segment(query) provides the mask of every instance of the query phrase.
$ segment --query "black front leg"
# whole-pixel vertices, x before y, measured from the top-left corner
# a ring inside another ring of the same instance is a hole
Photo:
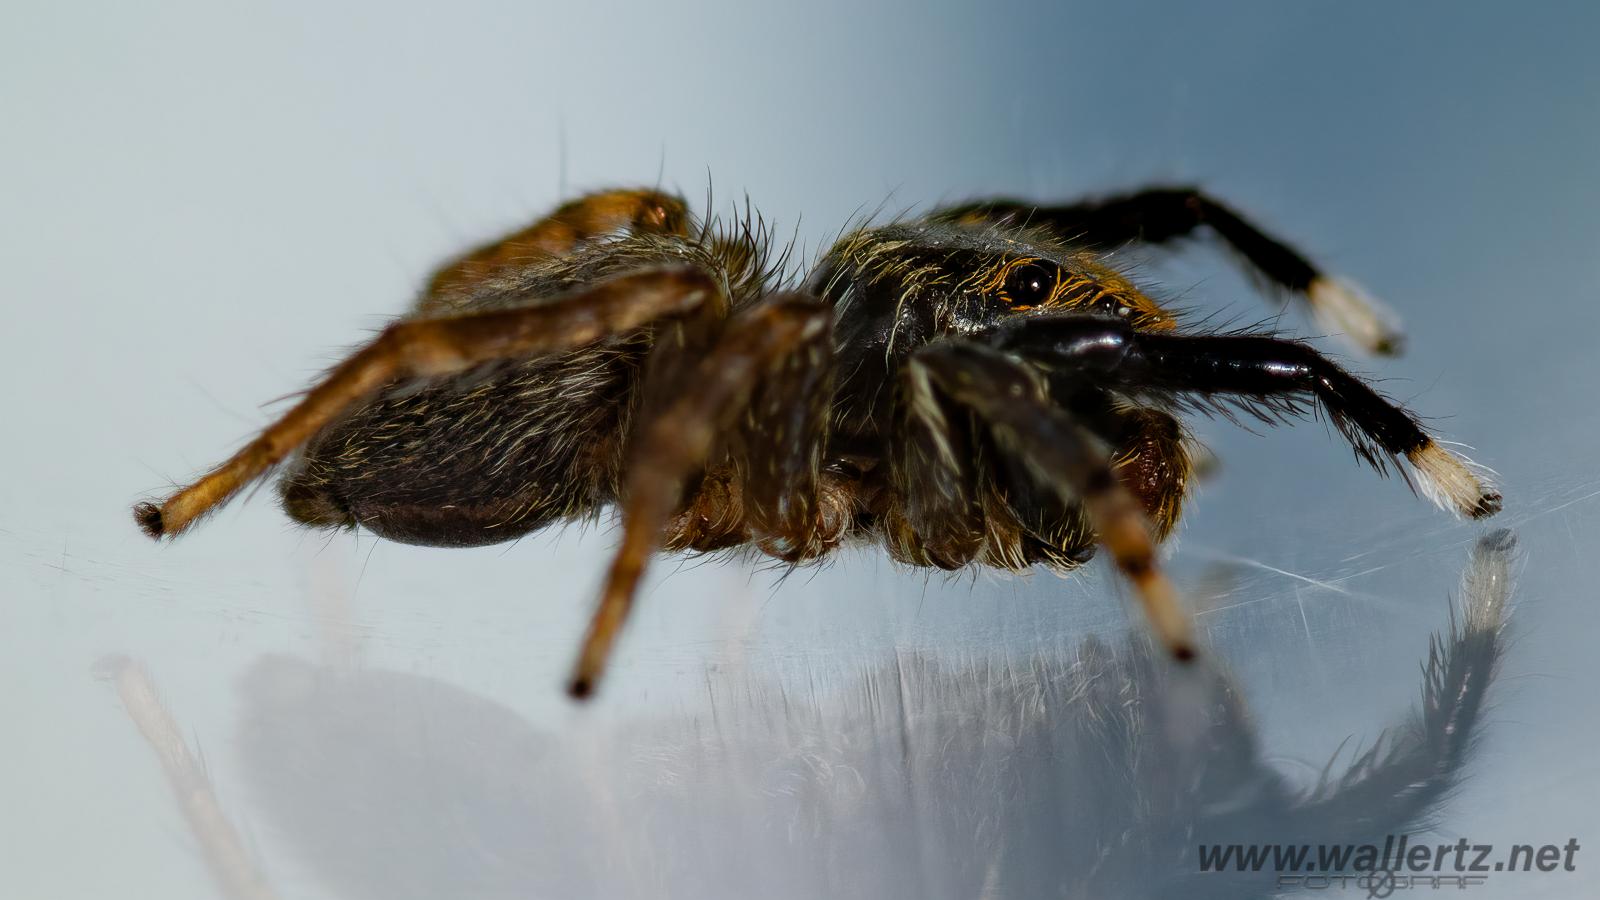
[[[1243,401],[1265,417],[1300,412],[1297,399],[1317,400],[1363,458],[1382,469],[1390,458],[1405,458],[1417,477],[1417,486],[1440,506],[1475,519],[1499,511],[1502,497],[1463,461],[1438,445],[1410,413],[1377,393],[1370,386],[1302,343],[1265,336],[1200,336],[1136,331],[1120,320],[1077,315],[1043,315],[1014,320],[986,335],[990,344],[1014,352],[1047,369],[1096,380],[1129,391]]]
[[[1016,200],[991,200],[940,210],[940,216],[961,221],[988,221],[1044,227],[1096,249],[1111,250],[1131,242],[1164,243],[1191,235],[1205,225],[1243,256],[1259,274],[1276,286],[1295,292],[1306,292],[1321,274],[1303,253],[1262,231],[1219,201],[1192,187],[1152,187],[1122,196],[1060,205],[1038,205]]]
[[[1064,238],[1105,252],[1135,241],[1161,245],[1192,235],[1205,226],[1241,257],[1250,271],[1267,284],[1305,300],[1314,316],[1329,330],[1344,334],[1370,353],[1398,354],[1404,339],[1395,316],[1355,286],[1319,270],[1304,253],[1258,227],[1225,204],[1192,186],[1151,187],[1121,196],[1056,205],[1040,205],[1013,199],[986,200],[934,211],[934,219],[971,224],[992,223],[1046,228]]]

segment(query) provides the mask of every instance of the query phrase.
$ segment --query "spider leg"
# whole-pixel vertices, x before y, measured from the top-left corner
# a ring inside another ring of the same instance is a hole
[[[834,548],[853,523],[859,494],[853,481],[823,470],[823,449],[827,445],[835,369],[830,320],[819,334],[777,361],[758,381],[736,425],[729,432],[726,464],[711,463],[686,494],[684,507],[666,530],[662,544],[663,549],[711,552],[752,541],[763,553],[792,564],[816,558]],[[656,381],[670,384],[662,393],[673,397],[673,386],[694,379],[694,373],[667,371]],[[673,355],[697,361],[710,346]]]
[[[440,267],[431,277],[417,308],[420,312],[448,311],[459,293],[506,271],[550,257],[565,255],[584,242],[623,230],[684,234],[689,220],[686,202],[675,196],[650,189],[625,189],[591,193],[564,204],[528,227],[475,248]]]
[[[1201,336],[1137,331],[1121,320],[1079,315],[1042,315],[1014,321],[985,334],[987,343],[1024,354],[1031,361],[1070,379],[1087,373],[1125,390],[1214,402],[1236,401],[1263,418],[1303,411],[1303,400],[1315,399],[1351,442],[1358,455],[1382,471],[1388,460],[1403,458],[1410,466],[1421,492],[1441,507],[1468,518],[1488,517],[1501,509],[1501,495],[1466,462],[1437,444],[1410,414],[1303,343],[1265,336]]]
[[[719,436],[750,410],[750,403],[765,375],[783,369],[791,356],[816,354],[818,345],[826,345],[832,310],[811,297],[782,293],[767,298],[731,317],[717,341],[679,383],[683,389],[649,408],[636,430],[621,503],[622,539],[614,557],[568,688],[579,699],[593,693],[631,605],[647,562],[662,541],[663,530],[680,503],[686,480],[705,465]]]
[[[134,510],[136,520],[151,538],[175,535],[259,477],[358,402],[391,383],[409,378],[434,378],[456,374],[488,362],[528,358],[581,346],[608,336],[642,327],[660,318],[693,311],[719,292],[714,280],[697,270],[675,269],[629,273],[534,306],[398,321],[334,368],[289,411],[223,464],[160,503],[139,503]]]
[[[1191,483],[1203,477],[1204,449],[1191,440],[1179,420],[1168,411],[1134,403],[1111,392],[1074,382],[1061,392],[1076,420],[1116,450],[1111,464],[1122,483],[1140,500],[1155,529],[1158,541],[1165,541],[1177,524]]]
[[[1121,573],[1132,583],[1159,640],[1179,659],[1191,659],[1195,653],[1191,621],[1178,601],[1175,589],[1158,567],[1153,530],[1139,503],[1113,474],[1109,457],[1070,415],[1050,400],[1043,378],[1034,367],[1006,353],[976,343],[955,341],[934,344],[916,352],[908,364],[917,368],[953,402],[972,411],[1002,449],[1020,462],[1037,483],[1053,489],[1065,503],[1082,503],[1101,544],[1107,548]]]
[[[1117,197],[1060,205],[1041,205],[1010,199],[988,200],[934,211],[933,216],[944,220],[973,223],[990,222],[1044,227],[1068,239],[1107,251],[1135,241],[1162,244],[1190,235],[1205,225],[1241,257],[1250,273],[1302,300],[1319,323],[1330,332],[1343,334],[1367,352],[1388,355],[1400,353],[1404,338],[1395,315],[1355,285],[1322,272],[1301,251],[1267,233],[1218,200],[1193,187],[1152,187]]]
[[[854,496],[822,473],[822,454],[827,442],[835,371],[831,335],[831,316],[816,312],[822,329],[782,356],[755,387],[734,437],[732,454],[739,476],[744,519],[762,551],[783,561],[798,562],[818,557],[836,545],[853,520]]]
[[[882,524],[886,547],[894,559],[910,564],[954,570],[969,564],[984,547],[986,532],[976,454],[968,429],[962,426],[969,413],[937,387],[928,366],[912,362],[901,372],[895,404],[896,418],[887,443],[893,502],[887,504]],[[1022,568],[1026,560],[1016,559],[1013,567]]]

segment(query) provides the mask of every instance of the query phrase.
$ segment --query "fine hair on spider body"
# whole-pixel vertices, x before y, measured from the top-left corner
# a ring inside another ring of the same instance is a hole
[[[1052,205],[989,199],[844,233],[807,273],[793,273],[758,219],[698,221],[681,198],[647,188],[598,192],[569,202],[529,227],[460,256],[435,273],[413,310],[332,369],[297,404],[230,459],[159,503],[139,503],[134,516],[152,538],[176,534],[281,463],[289,462],[279,490],[289,516],[312,527],[363,527],[399,542],[453,546],[496,543],[616,505],[622,534],[569,687],[576,697],[593,692],[649,559],[657,550],[709,552],[747,545],[789,564],[815,560],[849,540],[878,543],[897,561],[923,567],[1076,568],[1103,546],[1140,601],[1159,640],[1180,660],[1196,653],[1190,620],[1157,560],[1156,546],[1177,524],[1193,473],[1183,412],[1240,407],[1269,421],[1319,408],[1375,469],[1394,468],[1441,507],[1472,519],[1494,514],[1502,501],[1483,473],[1435,442],[1414,416],[1303,343],[1265,334],[1195,334],[1108,263],[1105,252],[1133,241],[1163,244],[1207,229],[1235,252],[1249,271],[1373,353],[1393,353],[1401,343],[1391,317],[1357,289],[1320,271],[1304,256],[1197,189],[1156,187],[1109,199]]]

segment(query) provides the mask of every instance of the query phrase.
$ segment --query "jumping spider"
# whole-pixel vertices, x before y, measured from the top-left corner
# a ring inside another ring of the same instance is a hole
[[[1164,243],[1208,226],[1266,283],[1292,295],[1373,352],[1393,352],[1399,335],[1360,292],[1319,272],[1305,257],[1196,189],[1155,188],[1108,200],[1054,206],[995,199],[846,233],[798,283],[759,223],[696,221],[681,198],[650,190],[603,191],[568,203],[526,229],[471,252],[438,270],[414,310],[334,368],[295,406],[225,463],[158,504],[139,503],[134,515],[151,537],[177,534],[294,453],[279,491],[289,516],[312,527],[363,527],[399,542],[459,546],[499,542],[618,504],[623,533],[571,681],[574,696],[593,691],[653,551],[710,551],[746,545],[791,564],[817,559],[851,538],[880,542],[895,560],[923,567],[1076,568],[1102,543],[1135,590],[1159,638],[1180,659],[1194,655],[1190,623],[1156,561],[1155,546],[1176,525],[1192,472],[1180,411],[1236,407],[1270,421],[1320,407],[1374,468],[1396,467],[1440,506],[1475,519],[1498,511],[1501,497],[1476,470],[1431,439],[1414,417],[1303,343],[1262,334],[1184,334],[1172,314],[1112,268],[1101,253],[1133,241]]]

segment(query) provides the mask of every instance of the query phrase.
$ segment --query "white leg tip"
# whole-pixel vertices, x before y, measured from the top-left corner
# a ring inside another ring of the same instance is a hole
[[[1476,519],[1491,516],[1501,509],[1502,497],[1489,480],[1487,471],[1452,453],[1431,440],[1423,446],[1405,454],[1413,469],[1419,491],[1440,507],[1463,517]]]
[[[1324,330],[1342,335],[1368,353],[1384,355],[1397,355],[1403,347],[1404,337],[1397,314],[1352,282],[1321,275],[1307,288],[1307,297],[1314,317]]]

